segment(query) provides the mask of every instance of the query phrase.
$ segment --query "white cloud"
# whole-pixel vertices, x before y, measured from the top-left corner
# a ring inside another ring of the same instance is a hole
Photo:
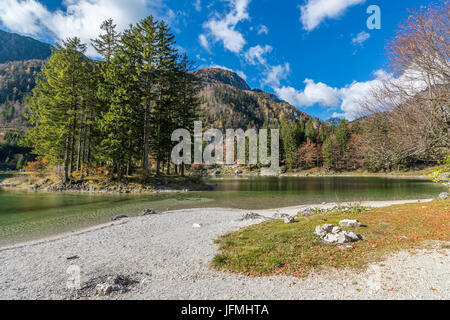
[[[371,91],[381,84],[382,80],[386,80],[391,78],[392,76],[383,70],[379,70],[374,73],[375,78],[372,80],[364,82],[357,82],[355,81],[351,84],[339,90],[341,102],[340,108],[342,111],[343,117],[349,120],[353,120],[359,117],[361,112],[361,108],[360,103],[370,95]]]
[[[230,68],[223,66],[215,64],[214,64],[209,67],[211,68],[218,68],[230,71],[235,73],[239,75],[242,79],[246,81],[247,80],[247,76],[246,75],[243,71],[239,70],[234,70]]]
[[[365,2],[365,0],[307,0],[306,4],[300,6],[301,16],[301,21],[305,30],[311,31],[321,24],[325,19],[330,18],[336,18],[340,16],[344,13],[347,8]]]
[[[364,31],[362,31],[356,35],[357,36],[352,39],[352,44],[357,45],[361,45],[371,37],[372,36],[368,33]]]
[[[199,41],[201,45],[206,51],[210,52],[210,48],[209,43],[205,35],[201,34],[199,36]]]
[[[201,4],[201,0],[195,0],[194,5],[196,11],[200,12],[202,9]]]
[[[16,1],[18,0],[2,0],[2,4],[0,7],[0,21],[4,26],[13,31],[25,34],[34,35],[38,34],[41,30],[40,20],[46,21],[50,18],[51,14],[42,4],[34,0]]]
[[[269,31],[268,27],[264,25],[260,25],[262,26],[259,26],[257,34],[259,35],[263,34],[268,35]]]
[[[287,74],[288,75],[290,71],[290,66],[288,62],[283,65],[269,66],[265,72],[264,71],[265,77],[261,83],[262,87],[267,85],[273,88],[278,88],[280,85],[280,81],[287,78]]]
[[[47,8],[38,0],[3,0],[0,9],[0,21],[3,26],[12,31],[34,36],[50,38],[54,40],[58,41],[71,37],[78,36],[84,43],[90,43],[90,39],[95,38],[101,33],[100,26],[103,21],[110,18],[114,19],[119,32],[123,30],[133,23],[133,24],[151,14],[158,18],[170,22],[175,16],[173,12],[165,6],[163,0],[66,0],[62,2],[63,9],[51,11]],[[93,57],[97,55],[93,48],[89,46],[87,54]]]
[[[293,105],[298,106],[309,107],[318,104],[324,106],[335,107],[339,105],[339,93],[338,89],[329,87],[329,86],[321,82],[316,83],[310,79],[306,79],[304,82],[306,85],[303,91],[298,91],[291,87],[284,87],[275,89],[275,91],[280,98],[288,102]]]
[[[223,17],[221,17],[217,14],[202,25],[207,32],[207,36],[213,39],[214,42],[222,42],[224,47],[228,50],[235,53],[240,53],[245,45],[246,41],[242,34],[235,29],[238,23],[249,19],[248,6],[251,0],[227,0],[230,7],[230,12]]]
[[[247,76],[246,75],[243,71],[239,70],[234,71],[244,80],[246,81],[247,80]]]
[[[275,88],[275,91],[280,98],[299,108],[304,107],[310,107],[315,105],[319,105],[325,107],[339,107],[340,111],[335,113],[333,116],[343,117],[349,120],[354,120],[359,116],[361,111],[360,102],[369,96],[372,90],[381,84],[383,80],[398,81],[404,82],[403,78],[394,79],[392,75],[383,70],[379,70],[374,73],[374,79],[366,82],[354,82],[342,88],[334,88],[321,82],[317,83],[307,78],[304,82],[306,87],[302,90],[297,90],[291,87],[287,87]]]
[[[265,54],[269,53],[274,49],[269,45],[265,45],[263,48],[259,45],[252,47],[246,52],[244,56],[246,61],[250,64],[252,65],[256,65],[258,63],[262,65],[266,65],[267,61],[264,56]]]

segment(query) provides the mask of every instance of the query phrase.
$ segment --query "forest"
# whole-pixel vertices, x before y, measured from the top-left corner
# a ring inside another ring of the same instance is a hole
[[[411,12],[410,18],[403,22],[386,48],[387,66],[393,77],[382,81],[361,103],[361,116],[357,121],[322,121],[310,117],[270,94],[251,89],[242,79],[232,72],[207,69],[195,71],[194,63],[176,49],[175,38],[165,21],[157,21],[150,16],[119,34],[112,20],[105,21],[101,27],[103,33],[91,43],[102,58],[94,61],[85,56],[86,46],[77,38],[71,38],[52,48],[51,57],[44,62],[10,63],[2,66],[3,76],[16,80],[14,95],[2,97],[4,104],[1,114],[2,120],[8,122],[19,112],[30,127],[24,135],[20,132],[8,134],[9,147],[21,146],[33,149],[33,156],[26,148],[21,165],[37,155],[43,163],[57,167],[64,183],[70,181],[74,172],[88,175],[99,168],[106,168],[110,176],[120,179],[138,171],[184,175],[186,166],[175,166],[169,161],[173,145],[170,134],[176,129],[192,129],[195,120],[205,120],[204,128],[215,126],[222,129],[241,127],[271,128],[280,130],[280,161],[284,172],[319,168],[328,172],[342,172],[360,170],[375,172],[410,169],[448,162],[450,153],[449,52],[449,15],[448,4],[442,3]],[[18,99],[26,105],[26,112],[11,103],[9,99]],[[25,70],[23,77],[14,77],[13,69]],[[23,94],[30,86],[34,87],[31,97]],[[12,169],[22,167],[13,162]],[[12,154],[1,156],[10,159]]]
[[[113,20],[106,20],[101,27],[104,33],[91,42],[102,58],[96,62],[85,57],[86,46],[77,38],[68,39],[54,48],[50,58],[45,62],[39,75],[32,95],[27,103],[27,117],[32,127],[25,132],[24,144],[33,147],[34,152],[49,164],[57,166],[64,183],[70,181],[74,171],[83,172],[92,168],[107,167],[111,175],[120,178],[141,168],[145,173],[150,170],[150,159],[156,163],[156,173],[160,174],[164,167],[170,174],[171,133],[177,128],[190,129],[194,121],[198,104],[196,84],[192,75],[192,62],[184,55],[180,55],[174,47],[176,41],[164,21],[157,22],[150,16],[120,34],[116,30]],[[180,174],[184,175],[184,167],[180,167]]]
[[[450,73],[449,56],[450,12],[448,2],[441,2],[436,4],[410,11],[410,17],[401,23],[393,38],[386,46],[386,64],[391,76],[383,80],[373,88],[369,95],[359,102],[361,113],[359,120],[348,123],[344,120],[337,126],[325,122],[315,123],[311,120],[306,123],[282,124],[280,135],[282,140],[283,152],[287,167],[305,169],[322,166],[326,169],[345,171],[363,168],[370,171],[386,171],[407,169],[422,165],[427,166],[450,162]]]

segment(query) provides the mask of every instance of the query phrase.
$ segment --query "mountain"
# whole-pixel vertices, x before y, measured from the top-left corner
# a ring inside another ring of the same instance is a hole
[[[43,60],[47,59],[51,54],[51,47],[49,44],[43,43],[34,39],[16,34],[7,32],[0,30],[0,64],[10,61],[16,61],[36,59]]]
[[[24,97],[30,94],[35,85],[35,81],[36,75],[40,72],[43,62],[42,60],[28,60],[26,61],[17,61],[0,64],[0,105],[7,101],[16,101],[23,102]]]
[[[335,126],[339,125],[339,123],[344,119],[342,118],[336,117],[332,117],[327,120],[326,121],[326,122]]]
[[[246,82],[246,81],[233,72],[227,70],[216,68],[207,68],[193,72],[200,83],[201,87],[200,93],[201,105],[201,112],[204,122],[216,128],[222,129],[235,128],[240,128],[245,129],[249,127],[254,127],[259,128],[266,124],[276,126],[280,124],[283,117],[289,121],[300,120],[300,119],[307,120],[312,117],[300,111],[293,106],[284,101],[280,100],[276,95],[264,92],[258,89],[252,90]]]
[[[228,70],[217,68],[205,68],[200,70],[195,73],[199,81],[206,83],[215,84],[225,84],[230,85],[242,90],[251,90],[251,89],[244,79],[243,79],[235,73]]]
[[[286,102],[279,99],[276,95],[257,89],[251,90],[247,82],[235,73],[227,70],[215,68],[200,69],[194,73],[200,85],[199,97],[201,102],[200,116],[205,125],[219,129],[238,128],[261,128],[266,124],[272,126],[278,126],[283,118],[293,122],[300,119],[307,120],[312,118]],[[8,127],[23,130],[28,126],[23,116],[25,109],[22,103],[25,97],[30,94],[35,85],[35,79],[43,64],[43,60],[28,60],[11,62],[0,64],[0,127]]]

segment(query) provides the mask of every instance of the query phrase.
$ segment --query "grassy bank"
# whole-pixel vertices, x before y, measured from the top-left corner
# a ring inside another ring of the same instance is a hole
[[[404,249],[411,249],[426,246],[427,240],[450,241],[450,200],[419,204],[412,204],[396,206],[344,213],[338,210],[328,213],[321,213],[308,217],[298,216],[294,224],[287,224],[279,220],[273,220],[249,227],[243,230],[222,236],[217,242],[219,246],[219,253],[213,258],[212,266],[220,270],[240,273],[252,276],[257,276],[283,274],[302,277],[314,270],[319,270],[325,267],[363,269],[368,263],[380,260],[388,254],[394,253]],[[324,244],[317,241],[314,232],[315,226],[327,223],[338,225],[339,221],[347,218],[358,219],[365,227],[353,229],[356,233],[362,234],[365,240],[353,244],[353,249],[343,250],[336,246]]]

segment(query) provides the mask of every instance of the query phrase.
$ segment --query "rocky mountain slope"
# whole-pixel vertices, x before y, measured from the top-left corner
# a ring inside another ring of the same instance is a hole
[[[215,68],[207,68],[199,70],[194,73],[197,77],[201,84],[200,99],[201,97],[201,113],[204,121],[217,128],[225,129],[228,128],[236,128],[261,127],[265,124],[277,126],[283,118],[292,121],[301,119],[308,120],[310,116],[300,111],[286,102],[281,100],[275,95],[258,90],[251,90],[247,83],[235,73],[227,70]]]

